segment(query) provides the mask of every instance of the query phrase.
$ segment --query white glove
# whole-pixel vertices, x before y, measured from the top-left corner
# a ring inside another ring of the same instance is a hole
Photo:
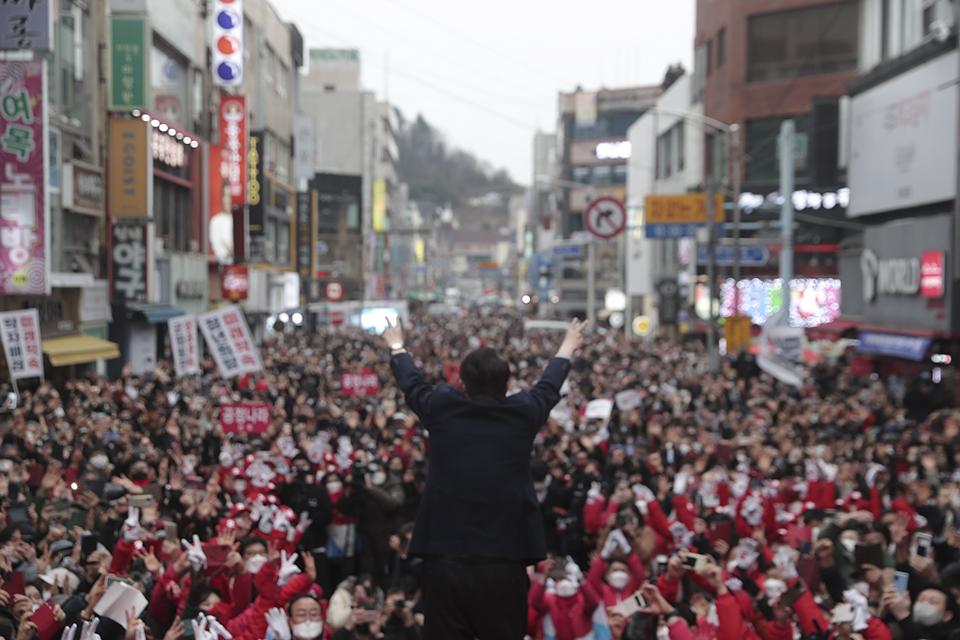
[[[214,638],[222,637],[228,640],[232,640],[232,636],[222,624],[218,622],[214,616],[207,615],[208,628],[210,633],[212,633]]]
[[[619,544],[615,536],[616,533],[619,533],[619,530],[614,530],[610,532],[600,553],[601,558],[608,561],[619,547]]]
[[[299,522],[296,528],[296,531],[302,534],[306,532],[309,527],[314,523],[309,517],[308,511],[303,511],[300,515]]]
[[[193,627],[195,640],[216,640],[216,636],[214,634],[207,630],[208,620],[204,614],[200,613],[195,621],[191,621]]]
[[[618,530],[617,533],[619,533],[618,540],[621,551],[623,552],[625,556],[628,556],[634,552],[632,547],[626,537],[622,532]]]
[[[838,469],[836,465],[827,463],[822,460],[818,460],[818,466],[824,478],[828,482],[833,482],[837,475]]]
[[[853,625],[853,631],[859,632],[867,628],[868,621],[871,617],[869,610],[869,604],[866,597],[858,591],[853,589],[843,591],[844,600],[849,604],[852,604],[856,609]]]
[[[129,506],[127,518],[124,523],[123,530],[124,541],[131,543],[139,539],[141,531],[141,526],[139,520],[140,513],[138,508]]]
[[[94,620],[89,622],[84,622],[81,631],[80,640],[101,640],[101,637],[96,633],[99,623],[99,618],[94,618]]]
[[[181,540],[183,547],[187,554],[190,565],[193,571],[197,572],[201,571],[207,567],[207,559],[203,550],[198,535],[193,535],[193,545],[185,540]],[[207,629],[204,626],[204,631]]]
[[[656,497],[650,488],[643,484],[637,483],[631,487],[637,499],[649,504],[651,502],[656,500]]]
[[[810,458],[806,458],[804,461],[806,481],[815,482],[820,478],[820,471],[815,461]]]
[[[869,466],[865,474],[864,478],[866,483],[870,488],[874,488],[876,484],[876,478],[879,472],[885,468],[882,465],[875,463]]]
[[[260,511],[260,516],[258,526],[259,531],[268,536],[273,532],[274,522],[275,513],[272,508],[272,505],[264,505]]]
[[[65,629],[64,630],[61,636],[61,640],[74,640],[76,633],[77,629],[77,625],[73,624]]]
[[[295,553],[288,558],[285,551],[281,551],[281,566],[278,575],[278,586],[283,587],[294,577],[301,573],[300,569],[296,565],[296,561],[299,556]]]
[[[268,628],[272,635],[273,640],[292,640],[292,635],[286,614],[281,608],[271,608],[268,612],[264,614],[268,625]]]
[[[281,533],[287,532],[290,528],[290,523],[285,514],[284,511],[278,509],[275,514],[273,519],[272,528]]]
[[[145,624],[139,624],[135,630],[135,640],[146,640],[145,631]]]
[[[636,500],[634,503],[641,515],[645,517],[649,515],[649,503],[643,500]]]
[[[592,482],[590,488],[587,493],[587,502],[592,502],[602,497],[601,486],[600,482]]]

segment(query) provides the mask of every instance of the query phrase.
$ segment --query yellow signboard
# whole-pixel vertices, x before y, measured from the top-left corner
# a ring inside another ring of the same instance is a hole
[[[152,179],[151,170],[151,157],[148,133],[150,124],[138,118],[131,119],[115,118],[110,120],[110,161],[108,167],[108,177],[109,211],[111,216],[117,218],[146,218],[150,216],[149,185]]]
[[[415,262],[418,264],[423,264],[425,257],[425,242],[421,239],[416,239],[414,245],[414,250]]]
[[[373,187],[372,224],[374,232],[382,232],[386,231],[387,208],[386,197],[386,179],[375,179]]]
[[[706,194],[702,193],[679,195],[655,195],[646,197],[644,221],[646,225],[657,224],[706,224],[707,220],[706,201]],[[724,220],[724,196],[720,194],[715,194],[714,221],[721,224]]]
[[[725,318],[724,335],[726,342],[726,349],[728,353],[734,353],[742,348],[746,349],[750,347],[752,335],[751,330],[751,319],[747,316],[738,315]]]

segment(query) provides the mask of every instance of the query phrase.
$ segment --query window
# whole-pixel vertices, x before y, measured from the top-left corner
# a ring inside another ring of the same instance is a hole
[[[599,165],[593,167],[593,184],[598,185],[606,185],[611,184],[612,172],[612,167],[609,165]]]
[[[664,180],[682,171],[685,165],[685,144],[684,121],[680,121],[658,137],[657,146],[657,179]]]
[[[577,183],[584,184],[590,183],[591,177],[591,167],[579,167],[573,167],[572,172],[572,181]]]
[[[243,44],[243,56],[245,64],[249,64],[252,57],[252,51],[255,47],[255,30],[251,21],[244,15]]]
[[[747,121],[746,129],[747,180],[774,183],[779,180],[779,146],[778,141],[782,122],[787,118],[766,118]],[[796,132],[794,149],[796,177],[798,181],[809,178],[808,153],[809,145],[808,141],[811,124],[811,115],[806,114],[792,117],[795,122]]]
[[[187,188],[159,178],[154,178],[154,212],[157,237],[162,240],[164,249],[168,251],[189,251],[190,246],[190,234],[191,192]]]
[[[290,241],[291,229],[289,220],[281,219],[276,219],[277,228],[276,235],[276,264],[290,264]]]
[[[674,135],[676,148],[677,166],[677,171],[680,172],[684,170],[685,166],[685,121],[681,120],[673,129],[675,131]]]
[[[713,69],[712,67],[713,63],[713,41],[708,41],[705,46],[706,52],[706,73],[708,77],[711,74]]]
[[[748,23],[748,82],[776,81],[804,76],[851,72],[857,69],[859,17],[858,3],[849,1],[774,13],[751,16]]]
[[[725,62],[726,36],[726,28],[724,27],[718,32],[717,41],[717,66],[718,68],[723,66]]]
[[[276,254],[277,232],[276,219],[272,218],[268,218],[265,222],[264,227],[264,258],[267,263],[274,263],[276,259]]]
[[[607,138],[626,138],[627,129],[640,117],[641,113],[630,113],[628,114],[604,115],[598,117],[595,126],[591,127],[573,127],[573,140],[585,140]]]
[[[279,60],[279,57],[277,61],[278,62],[276,84],[277,93],[282,97],[286,97],[287,93],[286,89],[289,70],[286,64]]]
[[[276,55],[273,49],[268,44],[265,48],[264,73],[264,80],[267,86],[270,86],[274,84],[274,76],[276,68]]]
[[[166,50],[153,44],[150,61],[151,69],[151,85],[154,105],[153,112],[162,119],[174,124],[181,125],[190,123],[190,114],[186,110],[188,91],[188,77],[186,64],[179,57]]]
[[[704,99],[705,76],[706,66],[706,47],[703,45],[695,48],[694,72],[691,81],[691,104],[697,104],[703,103]]]
[[[569,213],[569,230],[571,233],[584,230],[583,217],[583,213]]]
[[[342,221],[348,230],[355,230],[359,228],[360,220],[358,199],[352,195],[337,196],[329,194],[320,194],[318,200],[318,211],[317,222],[318,233],[336,233],[340,230]]]

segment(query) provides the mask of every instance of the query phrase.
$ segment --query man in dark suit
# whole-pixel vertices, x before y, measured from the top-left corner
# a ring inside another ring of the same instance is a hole
[[[509,363],[488,347],[475,350],[463,359],[460,369],[461,389],[443,383],[435,388],[425,380],[404,347],[401,327],[390,325],[382,336],[392,352],[391,369],[410,409],[416,413],[430,434],[429,470],[410,545],[410,554],[425,557],[422,573],[426,640],[521,640],[527,629],[527,566],[546,557],[542,518],[530,470],[533,440],[560,397],[560,388],[570,369],[570,358],[582,346],[585,323],[573,320],[560,349],[532,389],[506,397],[510,372]]]

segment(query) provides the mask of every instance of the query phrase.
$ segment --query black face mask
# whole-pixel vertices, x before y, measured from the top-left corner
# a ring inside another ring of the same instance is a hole
[[[355,626],[355,630],[358,634],[363,635],[368,635],[370,632],[370,624],[366,622],[362,623],[357,623]]]
[[[149,476],[147,472],[139,471],[134,473],[130,476],[132,480],[136,481],[140,481],[147,480]]]

